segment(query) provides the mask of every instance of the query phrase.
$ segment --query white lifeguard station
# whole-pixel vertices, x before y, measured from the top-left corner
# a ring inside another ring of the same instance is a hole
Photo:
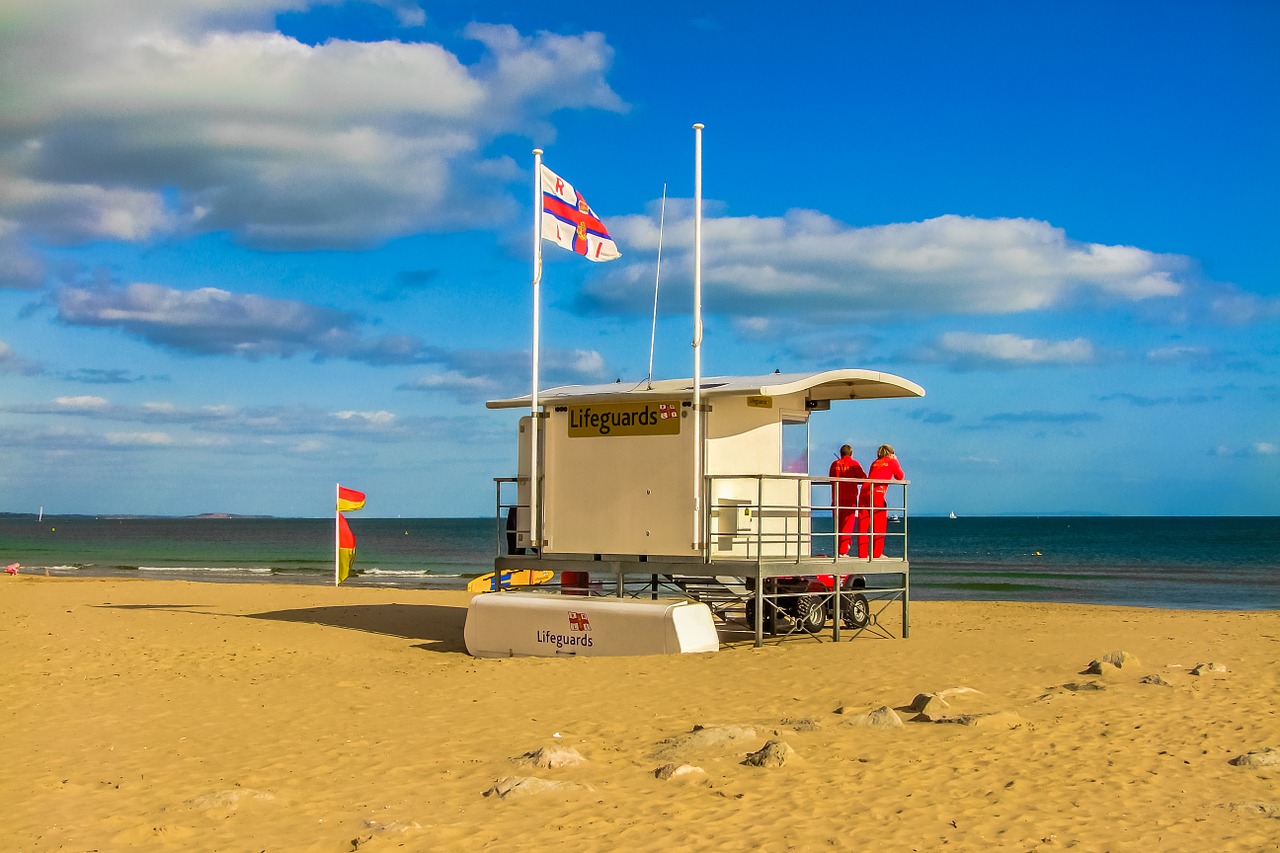
[[[503,541],[494,572],[547,568],[558,573],[563,593],[639,596],[672,589],[705,603],[722,619],[741,617],[759,645],[766,630],[776,634],[780,625],[821,630],[831,616],[836,640],[842,627],[862,629],[877,622],[866,601],[901,602],[902,636],[909,634],[909,561],[907,547],[907,482],[893,482],[883,511],[891,518],[884,558],[837,558],[831,490],[824,462],[821,471],[809,472],[809,418],[838,402],[924,396],[924,388],[898,376],[864,369],[840,369],[814,373],[702,378],[697,394],[692,379],[553,388],[538,393],[539,429],[534,430],[532,413],[520,419],[517,476],[497,479],[497,514]],[[491,409],[531,408],[530,395],[487,402]],[[808,577],[800,587],[779,580]]]
[[[620,255],[583,197],[541,163],[542,149],[534,149],[532,380],[529,396],[488,402],[492,409],[526,408],[530,414],[520,419],[517,476],[496,479],[499,555],[495,561],[494,589],[521,570],[554,571],[565,594],[650,598],[654,606],[633,608],[580,606],[570,609],[550,600],[473,605],[468,618],[467,647],[477,654],[563,654],[560,631],[535,613],[550,614],[580,650],[591,619],[620,620],[612,640],[644,631],[651,642],[644,649],[706,650],[712,645],[702,633],[713,614],[727,621],[741,616],[760,646],[764,632],[821,631],[831,618],[836,641],[842,627],[876,631],[878,613],[900,600],[902,636],[909,634],[909,575],[906,482],[895,482],[881,512],[898,520],[883,557],[837,558],[836,515],[826,470],[809,472],[809,417],[838,401],[924,396],[923,388],[899,376],[868,370],[846,369],[804,374],[722,377],[701,377],[702,123],[695,130],[693,230],[693,379],[653,381],[651,377],[640,383],[542,388],[539,382],[541,247],[545,238],[600,262]],[[655,600],[669,589],[706,607],[669,607]],[[655,273],[654,329],[657,321],[657,277]],[[633,653],[619,644],[608,653]],[[875,613],[868,602],[886,602]]]

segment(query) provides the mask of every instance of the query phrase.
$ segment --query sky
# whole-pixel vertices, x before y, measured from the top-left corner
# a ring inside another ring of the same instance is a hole
[[[0,512],[327,515],[336,481],[368,493],[368,516],[491,516],[495,478],[515,475],[517,410],[487,410],[483,402],[530,391],[534,154],[576,186],[609,228],[623,257],[597,265],[545,242],[542,290],[542,385],[643,380],[647,374],[661,220],[661,265],[654,376],[691,377],[694,123],[703,123],[703,376],[864,368],[902,375],[927,389],[925,398],[839,404],[811,421],[811,467],[820,472],[845,441],[865,464],[889,441],[909,476],[915,514],[1280,515],[1280,6],[1272,2],[818,2],[796,10],[758,1],[595,4],[268,0],[0,0]]]

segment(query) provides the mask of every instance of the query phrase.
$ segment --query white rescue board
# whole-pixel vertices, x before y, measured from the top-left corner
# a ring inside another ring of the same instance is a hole
[[[714,652],[719,650],[718,635],[707,605],[680,599],[644,600],[548,595],[523,593],[480,594],[470,601],[463,635],[468,652],[477,657],[546,656],[621,656]]]

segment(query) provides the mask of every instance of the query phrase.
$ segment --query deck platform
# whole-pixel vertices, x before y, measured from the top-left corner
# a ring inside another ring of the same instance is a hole
[[[709,562],[692,559],[599,554],[500,555],[495,561],[495,570],[543,569],[557,572],[587,572],[592,578],[591,588],[572,591],[579,594],[656,598],[676,594],[708,605],[716,619],[726,626],[743,625],[759,647],[767,636],[813,635],[783,618],[769,619],[767,614],[783,612],[796,596],[815,594],[779,590],[775,579],[820,576],[855,577],[856,588],[846,588],[838,582],[829,590],[815,595],[830,615],[844,613],[855,593],[864,596],[870,605],[870,622],[863,628],[850,628],[839,618],[831,618],[831,637],[836,641],[865,632],[878,636],[891,636],[877,617],[896,601],[900,605],[901,637],[909,638],[910,564],[904,558],[884,557],[875,559],[820,556],[776,561],[719,559]]]

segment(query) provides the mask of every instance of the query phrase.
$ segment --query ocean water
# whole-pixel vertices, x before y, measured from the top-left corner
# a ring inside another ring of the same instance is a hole
[[[977,517],[973,518],[911,518],[907,524],[914,599],[1018,600],[1132,605],[1185,609],[1280,609],[1280,518]],[[22,571],[58,575],[147,577],[246,582],[332,583],[334,522],[330,519],[46,517],[39,523],[33,515],[0,515],[0,566],[19,561]],[[359,586],[461,588],[469,577],[491,571],[502,533],[494,519],[382,519],[347,516],[358,541],[356,576],[346,583]]]

